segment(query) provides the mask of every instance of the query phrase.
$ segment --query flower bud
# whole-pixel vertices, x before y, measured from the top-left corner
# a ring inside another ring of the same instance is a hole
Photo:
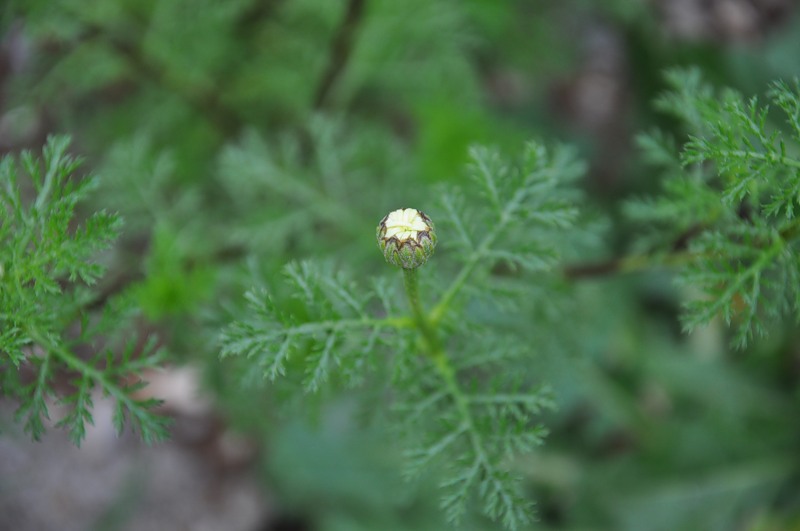
[[[424,264],[433,253],[437,240],[433,223],[429,217],[417,209],[407,208],[393,211],[383,218],[377,228],[377,237],[379,246],[387,262],[405,269],[414,269]]]

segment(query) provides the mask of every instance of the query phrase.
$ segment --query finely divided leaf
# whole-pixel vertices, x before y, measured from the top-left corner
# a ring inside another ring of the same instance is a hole
[[[163,360],[150,349],[137,349],[137,341],[131,339],[119,357],[109,349],[97,347],[97,343],[110,343],[115,335],[130,331],[131,304],[108,303],[106,312],[97,320],[89,311],[94,296],[90,288],[104,273],[105,267],[96,260],[97,253],[110,247],[118,232],[121,220],[115,215],[102,211],[96,212],[81,220],[77,208],[96,184],[92,177],[79,179],[74,174],[81,162],[68,154],[69,138],[50,136],[40,159],[27,151],[17,161],[9,156],[0,161],[0,328],[0,367],[7,371],[2,392],[19,402],[17,417],[35,440],[43,435],[53,401],[66,407],[66,414],[54,424],[65,429],[76,446],[86,436],[86,425],[93,422],[92,412],[96,391],[110,396],[117,402],[119,429],[126,417],[148,442],[166,438],[166,420],[152,411],[158,401],[135,398],[142,385],[125,383]],[[67,376],[75,385],[66,392],[54,389],[56,376]],[[31,371],[33,379],[21,375]]]

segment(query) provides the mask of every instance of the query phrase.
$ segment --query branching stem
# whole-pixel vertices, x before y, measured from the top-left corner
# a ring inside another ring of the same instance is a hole
[[[670,267],[684,265],[699,257],[697,253],[686,251],[677,251],[667,254],[653,254],[631,255],[602,262],[583,264],[575,264],[564,267],[562,273],[565,278],[571,280],[600,277],[639,272],[659,267]],[[800,234],[800,218],[782,227],[778,232],[778,237],[785,242],[793,242]],[[771,243],[768,249],[772,249]]]
[[[565,278],[572,280],[621,274],[634,273],[659,267],[669,267],[681,265],[692,260],[696,255],[685,251],[681,251],[663,255],[631,255],[602,262],[583,264],[575,264],[564,267],[562,273]]]
[[[45,350],[47,356],[53,355],[61,360],[65,365],[98,384],[103,391],[123,405],[129,413],[137,417],[143,423],[139,428],[143,430],[148,427],[144,425],[147,413],[141,404],[127,393],[124,388],[111,380],[100,370],[76,356],[57,343],[48,339],[46,335],[41,333],[34,327],[28,327],[28,334],[33,341]],[[154,426],[159,422],[153,422]]]
[[[512,197],[499,214],[498,219],[494,227],[482,240],[469,257],[459,273],[444,293],[430,314],[430,321],[434,326],[438,324],[447,311],[452,301],[463,287],[470,276],[498,237],[511,221],[513,216],[525,199],[527,192],[523,189],[519,189]]]
[[[800,160],[795,159],[784,155],[776,156],[771,156],[762,152],[739,150],[723,150],[719,152],[717,156],[723,159],[749,158],[763,161],[774,162],[790,167],[800,169]]]
[[[462,422],[461,429],[469,435],[469,440],[476,457],[476,465],[482,467],[491,475],[493,468],[478,434],[467,397],[459,385],[455,369],[442,345],[437,332],[435,323],[430,316],[425,313],[419,299],[418,278],[417,269],[403,269],[405,290],[406,294],[414,319],[426,345],[425,354],[429,357],[444,383],[447,392],[453,400]],[[453,283],[457,287],[454,292],[461,286],[475,265],[463,268],[463,280]]]

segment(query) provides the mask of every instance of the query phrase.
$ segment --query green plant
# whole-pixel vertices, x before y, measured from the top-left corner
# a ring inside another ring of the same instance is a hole
[[[631,219],[651,226],[652,230],[646,241],[671,262],[678,263],[679,282],[698,291],[699,295],[686,303],[682,318],[685,331],[691,331],[719,316],[736,331],[731,340],[741,349],[789,314],[800,320],[800,222],[796,216],[800,202],[800,84],[773,83],[768,99],[783,114],[783,123],[770,121],[775,111],[755,98],[746,99],[733,89],[715,91],[696,70],[672,70],[666,77],[673,90],[659,99],[656,106],[677,117],[689,138],[679,148],[669,136],[658,133],[638,136],[645,157],[664,170],[664,194],[656,199],[628,202],[627,213]]]
[[[158,400],[137,398],[136,393],[146,385],[139,377],[143,370],[157,366],[164,360],[152,340],[140,346],[137,337],[126,339],[135,310],[130,300],[105,301],[99,315],[93,311],[98,293],[92,288],[106,268],[96,260],[97,253],[108,248],[117,236],[121,220],[115,215],[100,210],[81,220],[75,209],[96,185],[94,177],[78,179],[74,174],[81,162],[67,154],[69,140],[64,137],[51,137],[44,149],[41,162],[30,152],[23,153],[18,163],[9,155],[0,162],[0,324],[0,373],[3,394],[18,400],[17,417],[35,440],[42,436],[54,401],[66,411],[55,425],[67,429],[71,440],[78,446],[85,436],[87,423],[91,424],[94,391],[98,390],[116,401],[114,424],[120,433],[127,419],[146,441],[166,438],[166,419],[152,412]]]
[[[433,250],[423,252],[424,243],[437,239],[420,225],[420,257],[406,246],[387,240],[385,218],[378,230],[382,249],[390,262],[403,267],[404,289],[410,316],[400,310],[398,285],[389,278],[376,278],[369,290],[351,283],[344,274],[309,263],[291,264],[284,270],[294,290],[284,301],[263,290],[248,292],[249,316],[233,323],[222,335],[222,356],[243,355],[277,386],[302,387],[309,393],[370,381],[370,386],[391,387],[382,410],[403,438],[408,476],[415,477],[432,464],[443,467],[443,506],[452,522],[463,516],[470,498],[479,497],[483,513],[515,530],[531,522],[530,504],[520,491],[520,474],[514,470],[514,457],[539,445],[546,431],[535,419],[553,404],[546,386],[524,370],[525,360],[536,353],[510,331],[522,306],[545,303],[557,286],[544,280],[558,274],[559,257],[569,245],[569,235],[577,217],[577,193],[571,184],[584,170],[569,149],[559,146],[551,150],[531,142],[516,162],[492,149],[473,148],[469,174],[477,191],[442,190],[435,211],[445,233],[443,258],[457,265],[440,269],[434,280],[418,279],[418,267]],[[289,302],[293,297],[300,301],[299,307]]]
[[[543,350],[567,343],[574,332],[573,279],[598,272],[626,272],[665,264],[675,268],[681,284],[693,290],[682,316],[687,331],[721,317],[732,325],[734,345],[744,347],[792,314],[800,315],[800,270],[797,211],[800,206],[800,91],[797,85],[774,84],[769,96],[786,123],[773,121],[773,111],[730,90],[714,92],[695,71],[670,73],[671,90],[658,105],[678,118],[681,142],[661,132],[638,137],[645,159],[663,172],[663,195],[627,202],[624,214],[647,232],[637,236],[632,255],[597,267],[573,265],[596,230],[584,228],[578,207],[585,202],[575,183],[585,169],[570,148],[530,143],[517,158],[482,146],[470,150],[469,184],[445,186],[423,193],[430,231],[412,247],[380,245],[385,258],[403,271],[354,283],[348,269],[360,275],[372,266],[339,264],[370,227],[361,225],[363,211],[351,211],[342,188],[335,200],[293,177],[319,162],[323,179],[335,180],[341,167],[366,159],[363,137],[350,137],[321,118],[308,136],[318,153],[306,154],[301,141],[281,139],[281,151],[251,132],[244,136],[243,147],[226,147],[219,163],[223,184],[253,220],[234,240],[245,248],[258,235],[269,245],[295,243],[300,233],[304,252],[319,248],[334,256],[327,261],[292,261],[284,270],[287,283],[248,291],[248,308],[239,311],[221,334],[222,357],[240,356],[249,380],[267,379],[279,401],[293,404],[303,391],[304,407],[357,388],[365,418],[388,427],[404,451],[404,471],[410,480],[425,475],[438,478],[444,511],[451,522],[464,521],[476,499],[479,511],[510,529],[525,528],[534,517],[519,460],[540,445],[546,433],[540,415],[554,406],[551,390],[536,369]],[[109,298],[96,289],[106,251],[118,236],[119,218],[101,211],[82,219],[76,208],[98,181],[74,177],[78,162],[68,156],[65,138],[51,138],[39,163],[30,153],[0,164],[0,242],[0,361],[2,392],[19,403],[17,415],[33,438],[41,437],[54,399],[68,411],[58,422],[78,445],[83,438],[96,391],[116,400],[115,424],[121,431],[126,417],[149,442],[165,437],[165,420],[152,412],[157,401],[139,398],[141,372],[164,361],[152,342],[141,348],[133,331],[142,304],[154,320],[204,302],[210,275],[188,275],[197,256],[173,257],[177,229],[206,199],[197,194],[167,213],[149,208],[156,197],[168,209],[159,180],[170,171],[166,162],[154,164],[152,190],[141,192],[141,204],[118,200],[120,206],[158,221],[149,282]],[[265,220],[259,199],[276,191],[291,204],[306,207],[311,215]],[[145,145],[117,152],[119,166],[148,165]],[[343,163],[328,156],[344,144],[353,155]],[[329,238],[318,246],[311,235],[320,226]]]
[[[243,354],[275,385],[303,386],[309,394],[350,384],[392,385],[386,397],[388,422],[402,433],[408,475],[413,477],[434,461],[443,462],[442,504],[451,521],[458,521],[472,496],[480,498],[483,512],[513,530],[528,524],[531,517],[529,503],[520,491],[520,477],[514,470],[514,458],[539,446],[546,430],[533,419],[552,406],[547,387],[528,371],[537,353],[517,322],[519,313],[531,316],[536,305],[547,308],[537,344],[546,344],[547,328],[556,335],[565,333],[558,325],[558,301],[568,298],[563,289],[563,258],[580,239],[576,225],[578,196],[571,184],[583,168],[563,146],[549,150],[532,142],[516,162],[491,149],[473,148],[469,174],[477,193],[461,189],[441,190],[432,218],[443,222],[439,235],[445,250],[430,268],[452,272],[418,284],[418,265],[424,262],[422,250],[387,243],[385,222],[379,226],[379,243],[389,262],[402,267],[409,316],[397,308],[398,288],[387,279],[374,280],[372,292],[351,283],[342,274],[307,263],[289,265],[285,271],[301,304],[299,308],[265,291],[250,291],[250,316],[231,325],[223,334],[223,355]],[[654,227],[639,243],[650,252],[614,262],[610,270],[623,271],[666,263],[678,267],[680,283],[698,288],[703,295],[687,303],[683,317],[686,331],[707,323],[719,315],[735,328],[734,343],[743,347],[768,324],[800,308],[800,264],[797,239],[798,161],[790,153],[800,147],[798,92],[782,84],[775,84],[770,97],[789,116],[789,138],[770,128],[767,110],[729,90],[718,99],[693,70],[669,75],[674,91],[660,99],[660,106],[680,117],[690,136],[680,149],[663,133],[638,137],[646,158],[667,170],[663,197],[627,203],[629,219]],[[439,267],[439,260],[458,260],[460,268]]]

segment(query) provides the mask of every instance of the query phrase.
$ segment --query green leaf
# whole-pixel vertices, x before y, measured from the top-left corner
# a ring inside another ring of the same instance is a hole
[[[627,213],[634,219],[657,224],[668,236],[661,241],[688,246],[685,260],[687,267],[680,272],[680,282],[699,289],[701,296],[685,304],[684,328],[690,331],[719,317],[733,327],[732,343],[741,348],[768,332],[767,324],[795,312],[800,287],[796,281],[798,257],[798,225],[795,213],[800,202],[800,138],[797,134],[800,88],[797,84],[775,83],[767,96],[783,114],[791,132],[788,136],[772,120],[770,108],[755,97],[747,98],[732,90],[717,91],[705,82],[696,70],[671,72],[667,78],[674,90],[660,99],[661,107],[681,119],[688,137],[679,148],[683,171],[670,170],[663,185],[664,194],[656,199],[629,203]],[[654,152],[656,142],[644,140],[644,149]]]
[[[25,384],[18,375],[9,376],[2,392],[19,402],[16,417],[35,440],[44,434],[52,400],[66,407],[66,414],[54,424],[68,431],[70,440],[78,446],[86,434],[86,423],[91,424],[95,390],[116,399],[118,410],[128,417],[146,441],[165,439],[167,421],[151,411],[156,402],[133,397],[142,387],[124,384],[127,379],[157,365],[163,359],[147,350],[140,352],[134,338],[120,355],[108,348],[98,350],[97,343],[111,343],[115,335],[129,333],[130,304],[109,303],[100,319],[94,319],[89,309],[94,296],[91,290],[106,269],[96,258],[98,253],[109,248],[117,236],[121,221],[116,215],[101,211],[80,217],[77,207],[96,186],[93,178],[78,178],[75,174],[80,162],[68,154],[69,138],[50,136],[40,159],[29,152],[23,153],[18,162],[10,156],[0,161],[0,329],[0,364],[8,371],[32,371],[36,378]],[[64,374],[75,384],[69,391],[59,392],[54,387],[54,381]],[[77,352],[95,352],[89,356]]]
[[[236,321],[226,328],[221,337],[221,356],[242,355],[252,359],[254,364],[259,367],[264,377],[273,381],[287,374],[290,361],[298,357],[301,368],[303,385],[307,392],[316,392],[327,382],[334,368],[348,375],[348,379],[355,381],[361,379],[366,357],[372,355],[383,332],[409,325],[406,320],[391,317],[373,318],[366,313],[369,297],[358,296],[351,283],[341,276],[335,276],[308,262],[291,263],[284,269],[287,279],[293,289],[292,296],[300,302],[302,308],[290,314],[283,313],[267,290],[252,290],[246,294],[250,316],[247,320]]]

